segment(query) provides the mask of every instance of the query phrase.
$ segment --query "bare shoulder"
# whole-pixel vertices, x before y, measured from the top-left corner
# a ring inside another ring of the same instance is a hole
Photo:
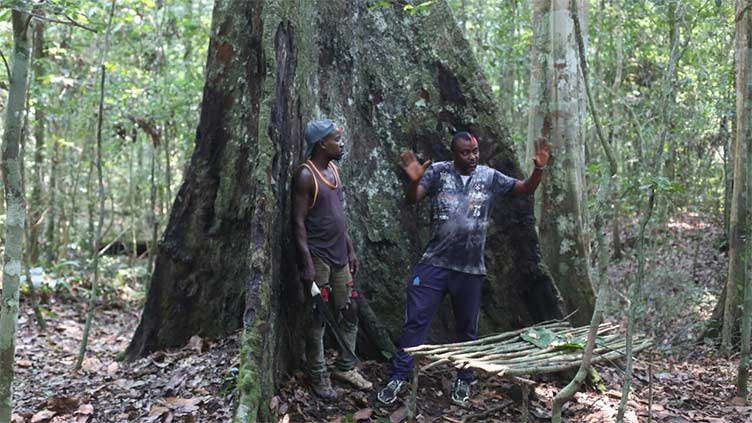
[[[312,173],[308,167],[301,164],[295,171],[293,178],[296,191],[297,190],[309,190],[313,187],[314,181],[314,177]]]

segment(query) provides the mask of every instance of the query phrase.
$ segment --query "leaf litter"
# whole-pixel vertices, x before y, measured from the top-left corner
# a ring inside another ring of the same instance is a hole
[[[118,362],[115,358],[127,346],[139,317],[140,304],[132,299],[122,300],[119,307],[98,307],[86,359],[82,371],[73,371],[85,317],[85,298],[82,292],[80,300],[48,298],[48,332],[39,332],[27,307],[19,318],[13,422],[163,422],[231,422],[233,390],[228,388],[228,376],[238,365],[238,335],[216,340],[192,337],[185,348],[156,353],[132,363]],[[646,422],[649,411],[651,371],[652,375],[652,420],[659,423],[703,422],[712,423],[739,423],[751,421],[752,403],[734,396],[737,359],[720,357],[714,344],[700,339],[724,281],[728,259],[718,247],[719,226],[702,223],[704,218],[691,216],[649,234],[657,240],[647,266],[650,281],[638,326],[656,339],[654,352],[636,357],[633,384],[625,422]],[[372,392],[360,392],[333,380],[340,399],[330,404],[312,396],[302,371],[290,375],[268,405],[277,422],[403,422],[407,416],[406,397],[387,407],[376,400],[376,390],[386,384],[387,364],[367,360],[359,365],[362,373],[375,384]],[[448,392],[454,374],[450,368],[438,366],[421,373],[417,402],[418,422],[522,422],[522,389],[508,380],[481,374],[472,387],[474,396],[464,408],[450,403]],[[595,366],[608,390],[603,393],[588,385],[564,406],[563,415],[568,422],[614,422],[623,384],[623,361]],[[553,396],[568,382],[570,375],[536,377],[528,408],[530,422],[549,420]],[[635,270],[633,224],[624,232],[625,258],[612,263],[609,274],[615,288],[624,293]],[[613,295],[606,319],[625,326],[623,299]],[[546,334],[531,332],[530,342],[551,344]],[[570,348],[578,348],[581,340],[564,340],[573,343]],[[328,361],[333,360],[333,352],[327,352]]]

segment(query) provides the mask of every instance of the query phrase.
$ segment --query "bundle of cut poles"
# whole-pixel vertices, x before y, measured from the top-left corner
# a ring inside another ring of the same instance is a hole
[[[511,378],[558,372],[579,367],[583,352],[582,345],[589,329],[587,326],[572,328],[570,324],[564,321],[553,321],[522,329],[493,335],[466,342],[437,345],[422,345],[404,350],[415,357],[425,357],[431,362],[420,369],[425,370],[443,363],[459,368],[471,368]],[[622,335],[616,332],[618,326],[606,323],[599,325],[597,342],[593,354],[592,362],[609,361],[624,357],[625,341]],[[542,330],[555,335],[550,344],[544,347],[537,346],[522,337],[527,334],[527,338]],[[635,335],[633,342],[633,354],[650,346],[653,340],[643,335]],[[574,342],[581,339],[581,343]]]

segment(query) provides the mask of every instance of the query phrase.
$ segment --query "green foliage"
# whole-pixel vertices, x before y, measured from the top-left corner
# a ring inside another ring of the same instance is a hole
[[[671,212],[700,211],[716,213],[723,207],[722,201],[725,184],[724,161],[728,160],[728,147],[735,108],[733,59],[734,43],[734,2],[713,3],[702,1],[651,0],[644,2],[591,2],[588,11],[587,58],[591,86],[602,124],[622,170],[618,185],[621,208],[629,215],[635,214],[643,194],[637,187],[649,185],[662,194],[670,194],[673,205]],[[530,26],[532,1],[494,2],[472,2],[452,0],[450,4],[500,105],[513,139],[521,141],[517,152],[523,152],[527,133],[527,102],[530,68],[531,30]],[[586,172],[588,186],[594,191],[600,184],[599,177],[606,160],[589,121]],[[618,66],[619,38],[623,57],[619,85],[615,86]],[[672,33],[676,36],[675,60],[672,65]],[[671,219],[669,214],[659,219]]]
[[[584,349],[586,343],[586,339],[581,337],[574,337],[566,335],[563,336],[545,328],[534,328],[522,333],[519,337],[541,349],[551,348],[555,351],[575,351]],[[605,345],[605,341],[600,337],[596,337],[596,346],[601,347]]]
[[[151,238],[150,211],[151,156],[156,154],[156,217],[161,229],[178,188],[183,167],[193,147],[204,78],[212,0],[181,1],[118,0],[114,14],[110,50],[106,64],[105,111],[103,134],[104,180],[107,196],[104,235],[107,240],[126,230],[126,237],[142,242]],[[42,225],[54,222],[55,244],[42,247],[55,248],[62,256],[85,254],[90,248],[88,206],[96,195],[93,169],[95,132],[97,116],[99,64],[110,3],[93,0],[47,0],[34,3],[36,12],[58,21],[71,21],[95,29],[97,34],[76,26],[33,19],[32,24],[44,24],[44,57],[33,61],[40,67],[31,78],[25,158],[26,175],[41,175],[45,203],[54,195],[59,203],[49,208]],[[46,133],[42,167],[37,170],[33,158],[34,131],[37,110],[43,113]],[[6,10],[0,10],[5,18],[0,21],[0,50],[7,53],[10,49],[11,31]],[[56,161],[54,193],[51,189],[53,159],[56,146],[59,151]],[[0,88],[0,111],[8,93]],[[167,156],[170,161],[169,185],[167,178]]]
[[[237,386],[237,378],[240,370],[236,367],[230,367],[224,374],[222,383],[218,391],[217,390],[217,395],[221,397],[225,396],[234,392]]]
[[[403,11],[409,12],[411,16],[415,15],[419,12],[426,11],[428,8],[433,2],[434,1],[426,1],[417,5],[407,4],[403,7]]]
[[[522,333],[520,336],[522,339],[536,346],[541,349],[546,348],[557,339],[557,335],[549,329],[542,328],[544,329],[532,329],[527,332]]]
[[[584,350],[585,344],[581,343],[567,342],[566,343],[558,344],[554,346],[554,350],[557,351],[571,351]]]
[[[375,10],[379,8],[391,6],[393,4],[392,1],[388,0],[377,0],[373,5],[368,7],[368,10],[371,11]]]
[[[644,185],[640,185],[639,189],[645,191],[649,190],[660,191],[670,193],[684,192],[685,190],[683,186],[675,182],[670,181],[669,179],[661,176],[654,176],[649,179],[649,183]]]
[[[431,1],[425,1],[416,5],[412,4],[406,4],[402,5],[402,11],[407,12],[412,16],[413,16],[420,12],[424,12],[428,10],[430,6],[435,2]],[[380,8],[392,6],[396,5],[396,2],[392,0],[378,0],[372,5],[368,7],[368,11],[372,11]]]

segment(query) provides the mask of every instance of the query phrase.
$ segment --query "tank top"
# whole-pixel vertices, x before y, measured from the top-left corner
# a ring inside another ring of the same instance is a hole
[[[334,183],[327,181],[312,161],[308,160],[303,166],[307,168],[314,178],[314,194],[305,221],[309,252],[330,264],[338,267],[348,264],[346,233],[346,220],[343,207],[343,192],[337,169],[333,163],[329,163],[329,167],[334,177]]]

